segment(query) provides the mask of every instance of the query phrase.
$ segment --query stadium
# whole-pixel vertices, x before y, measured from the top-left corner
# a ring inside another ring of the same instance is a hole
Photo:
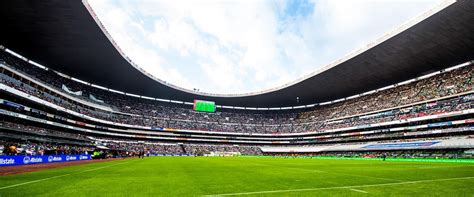
[[[48,1],[15,0],[0,2],[0,118],[0,196],[313,196],[474,196],[474,0],[444,1],[434,8],[367,45],[299,79],[268,89],[243,93],[211,93],[192,90],[166,81],[141,68],[117,44],[90,4],[94,0]]]

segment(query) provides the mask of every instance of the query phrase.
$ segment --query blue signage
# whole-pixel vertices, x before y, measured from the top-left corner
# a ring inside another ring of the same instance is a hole
[[[76,155],[45,155],[23,156],[0,156],[0,167],[5,166],[30,165],[29,164],[51,163],[56,162],[67,162],[71,161],[88,160],[92,160],[91,155],[82,154],[78,154]]]
[[[433,145],[438,143],[441,141],[429,141],[427,142],[416,142],[400,143],[382,144],[376,144],[368,145],[361,148],[364,148],[385,148],[395,148],[414,147],[424,147]]]
[[[157,130],[161,131],[164,129],[160,127],[151,127],[151,130]]]
[[[448,126],[452,125],[452,122],[439,122],[441,123],[436,123],[428,124],[428,127],[435,127]]]

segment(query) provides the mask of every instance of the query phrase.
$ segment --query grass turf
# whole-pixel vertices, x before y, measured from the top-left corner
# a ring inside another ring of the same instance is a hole
[[[474,196],[474,164],[470,163],[395,162],[387,161],[341,160],[300,158],[261,158],[243,157],[233,158],[211,157],[152,157],[154,158],[120,160],[53,169],[17,175],[0,177],[0,196],[159,196],[197,196],[221,194],[249,195],[258,196],[470,196]]]

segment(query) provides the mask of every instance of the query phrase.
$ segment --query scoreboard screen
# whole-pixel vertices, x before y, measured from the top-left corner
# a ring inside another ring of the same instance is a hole
[[[195,111],[202,112],[208,112],[212,113],[216,111],[216,107],[215,102],[209,101],[198,100],[194,100],[194,103],[193,108]]]

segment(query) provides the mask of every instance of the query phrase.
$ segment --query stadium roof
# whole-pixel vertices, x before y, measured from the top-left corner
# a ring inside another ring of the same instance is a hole
[[[58,0],[46,1],[14,0],[16,1],[0,1],[0,19],[2,26],[0,33],[0,44],[36,62],[76,78],[109,88],[135,94],[157,98],[191,102],[195,99],[211,100],[220,105],[256,107],[279,107],[304,105],[329,101],[347,97],[390,85],[465,62],[474,59],[474,1],[460,0],[439,11],[435,10],[422,17],[423,21],[415,21],[402,27],[397,31],[387,35],[362,50],[343,58],[304,78],[287,85],[269,90],[247,94],[225,95],[214,95],[182,89],[153,78],[131,64],[104,32],[87,4],[79,0],[71,1]],[[300,97],[298,103],[296,97]]]

